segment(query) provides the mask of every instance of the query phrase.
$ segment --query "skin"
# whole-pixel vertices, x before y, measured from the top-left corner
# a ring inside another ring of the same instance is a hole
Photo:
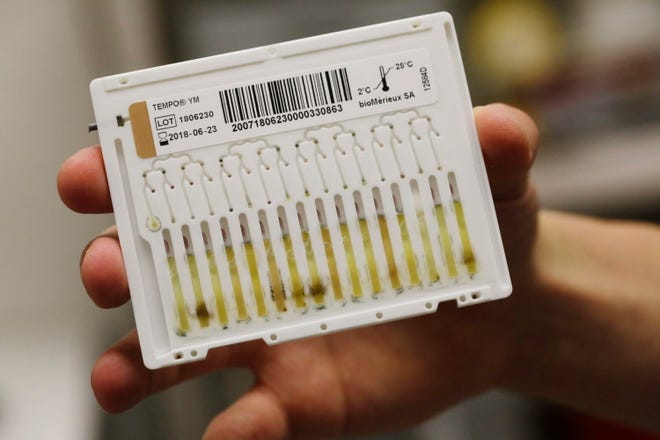
[[[112,413],[124,411],[148,396],[196,376],[229,367],[248,367],[256,377],[254,387],[209,423],[204,439],[272,439],[329,437],[345,434],[362,434],[399,429],[418,423],[455,403],[493,387],[507,388],[652,429],[660,429],[660,277],[656,266],[660,258],[660,234],[657,227],[628,223],[615,223],[553,213],[539,213],[536,197],[527,175],[535,156],[538,134],[534,123],[525,113],[499,103],[475,109],[475,118],[515,291],[509,299],[461,309],[447,303],[430,315],[268,347],[261,340],[212,350],[205,361],[151,371],[143,366],[135,330],[107,350],[97,361],[90,380],[100,406]],[[128,285],[115,228],[109,228],[84,249],[80,264],[82,281],[91,299],[102,308],[118,307],[129,300]],[[64,162],[58,177],[58,188],[63,202],[75,211],[86,213],[108,212],[112,209],[99,146],[82,149]]]

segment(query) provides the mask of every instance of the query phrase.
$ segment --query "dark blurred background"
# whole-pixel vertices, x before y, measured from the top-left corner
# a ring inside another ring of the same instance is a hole
[[[251,377],[244,371],[225,371],[178,387],[146,401],[121,416],[108,417],[97,408],[88,385],[88,372],[94,359],[109,343],[132,328],[131,308],[100,312],[84,297],[77,273],[77,257],[88,238],[113,221],[110,216],[82,217],[69,212],[58,202],[54,187],[56,169],[64,158],[83,145],[98,142],[95,136],[85,134],[86,123],[93,120],[87,85],[92,78],[106,75],[426,13],[446,10],[454,15],[474,105],[500,100],[522,107],[536,119],[541,131],[541,149],[533,172],[544,207],[604,216],[642,219],[657,222],[660,218],[660,8],[658,0],[410,0],[347,0],[325,1],[281,0],[50,0],[3,0],[0,16],[0,91],[7,105],[0,107],[0,131],[5,160],[1,161],[3,215],[0,221],[3,247],[0,277],[5,282],[0,311],[0,439],[37,438],[76,439],[198,439],[209,419],[250,386]],[[417,428],[404,432],[368,438],[413,440],[550,439],[640,439],[653,437],[520,396],[495,391],[467,402]]]

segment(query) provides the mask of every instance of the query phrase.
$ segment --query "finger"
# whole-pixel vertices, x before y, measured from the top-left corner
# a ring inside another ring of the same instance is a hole
[[[93,146],[82,149],[67,159],[61,167],[58,174],[57,181],[58,191],[63,202],[72,210],[84,213],[105,213],[113,211],[100,146]]]
[[[83,251],[80,262],[80,271],[83,284],[89,296],[99,307],[106,308],[118,307],[129,300],[129,292],[128,281],[116,229],[112,227],[90,242]]]
[[[526,113],[504,104],[492,104],[487,106],[474,108],[475,120],[492,191],[493,197],[496,201],[512,200],[521,196],[526,192],[528,184],[528,172],[534,160],[538,139],[538,131],[534,122]]]
[[[233,439],[237,440],[250,439],[270,439],[275,440],[291,438],[287,421],[287,414],[282,402],[275,393],[264,385],[257,385],[249,391],[227,409],[214,418],[210,423],[203,437],[204,440],[210,440]]]
[[[209,351],[206,359],[198,362],[154,370],[147,369],[143,364],[137,334],[134,330],[104,353],[97,361],[92,371],[91,385],[98,402],[107,412],[116,413],[128,409],[150,395],[192,378],[221,368],[232,367],[253,367],[260,359],[261,354],[267,346],[261,341],[253,341],[219,348]]]

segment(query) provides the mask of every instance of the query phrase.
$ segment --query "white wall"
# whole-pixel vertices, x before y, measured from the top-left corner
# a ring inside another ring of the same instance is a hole
[[[157,63],[158,51],[150,49],[154,38],[142,38],[128,50],[126,35],[135,34],[138,22],[143,21],[146,35],[154,35],[150,20],[141,20],[149,2],[139,1],[4,0],[0,12],[0,196],[0,281],[0,439],[92,439],[98,413],[89,386],[89,370],[94,358],[102,349],[103,333],[124,313],[101,312],[85,297],[78,276],[79,252],[89,238],[112,222],[111,216],[81,216],[68,211],[59,200],[55,184],[58,167],[66,157],[80,147],[97,142],[96,136],[86,134],[86,124],[93,120],[87,84],[95,76]],[[132,13],[124,13],[130,5]]]

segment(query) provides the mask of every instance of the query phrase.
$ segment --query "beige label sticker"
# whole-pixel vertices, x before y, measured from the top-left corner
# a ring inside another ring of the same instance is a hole
[[[137,153],[140,158],[148,158],[156,156],[156,151],[146,101],[134,103],[129,106],[129,114],[131,126]]]

